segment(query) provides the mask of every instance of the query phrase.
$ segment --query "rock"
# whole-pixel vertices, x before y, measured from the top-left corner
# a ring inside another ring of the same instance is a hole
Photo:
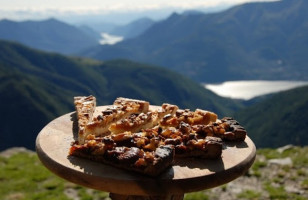
[[[277,147],[277,152],[281,153],[285,151],[286,150],[290,149],[294,147],[293,145],[289,144],[290,145],[286,145],[282,147],[278,148]]]
[[[287,158],[276,159],[272,159],[268,160],[268,164],[272,164],[283,165],[292,165],[293,163],[290,157],[285,157]]]
[[[294,185],[287,185],[289,186],[285,186],[285,188],[286,192],[290,193],[299,194],[297,195],[301,195],[305,192],[302,190],[301,190]]]
[[[0,156],[8,158],[17,153],[23,152],[30,153],[34,153],[36,152],[27,149],[23,147],[12,147],[14,148],[10,148],[5,150],[1,152],[0,151]]]
[[[64,194],[69,198],[75,200],[80,200],[80,198],[78,194],[78,191],[72,188],[67,188],[64,190]]]

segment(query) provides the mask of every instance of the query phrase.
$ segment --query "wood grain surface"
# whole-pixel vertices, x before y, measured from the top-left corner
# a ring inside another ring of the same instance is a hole
[[[71,156],[68,156],[69,149],[73,141],[77,139],[77,124],[76,113],[72,112],[55,119],[45,126],[38,135],[36,141],[36,147],[37,153],[42,163],[51,171],[57,175],[71,182],[91,188],[116,194],[119,196],[124,195],[181,195],[187,193],[215,187],[231,181],[244,174],[252,164],[255,158],[256,153],[256,149],[254,144],[248,136],[244,142],[225,142],[221,159],[212,160],[191,158],[185,159],[179,159],[175,161],[175,164],[157,177],[150,177],[133,172],[130,172],[107,165],[84,159]],[[97,107],[97,112],[107,107],[105,106]]]

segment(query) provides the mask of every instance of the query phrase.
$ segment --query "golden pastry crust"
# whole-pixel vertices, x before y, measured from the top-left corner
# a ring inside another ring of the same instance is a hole
[[[76,111],[76,113],[78,121],[78,140],[81,141],[79,142],[84,141],[85,135],[84,129],[88,123],[91,123],[96,106],[96,99],[94,96],[90,95],[91,96],[80,96],[74,97],[74,103]]]
[[[236,141],[241,141],[245,140],[246,134],[246,130],[235,120],[231,118],[224,118],[219,120],[216,114],[209,111],[198,109],[191,111],[189,109],[179,110],[178,106],[166,103],[161,106],[150,107],[149,102],[121,97],[116,99],[113,105],[107,107],[102,111],[97,116],[93,117],[95,106],[95,97],[91,96],[87,97],[75,97],[74,100],[78,117],[79,131],[79,138],[70,148],[69,155],[87,158],[96,161],[112,165],[116,167],[149,175],[155,176],[162,172],[167,168],[171,166],[176,157],[199,157],[207,159],[217,159],[222,155],[223,142],[227,140]]]
[[[199,109],[197,109],[193,112],[188,109],[184,109],[186,110],[177,110],[174,116],[170,115],[168,115],[164,116],[160,122],[160,125],[166,127],[170,126],[173,127],[178,127],[182,121],[183,122],[186,123],[191,126],[194,125],[206,125],[211,123],[217,121],[217,117],[218,118],[216,114],[212,112]]]
[[[84,139],[79,141],[80,143],[84,143],[87,136],[91,134],[91,135],[100,136],[109,135],[110,133],[109,128],[111,124],[131,115],[131,114],[142,113],[148,112],[149,108],[149,102],[139,100],[124,98],[120,97],[115,100],[114,105],[111,106],[102,111],[99,115],[94,118],[93,121],[87,124],[84,129],[84,133],[85,137],[82,138]]]
[[[164,116],[169,115],[174,115],[178,108],[176,105],[175,105],[164,103],[161,107],[156,110],[145,113],[136,114],[132,114],[128,117],[122,119],[110,125],[109,130],[112,134],[117,134],[122,133],[127,131],[136,132],[143,130],[152,128],[157,125],[159,124],[159,122]]]
[[[183,110],[179,110],[176,114],[178,121],[187,123],[191,125],[195,125],[200,124],[206,125],[210,123],[211,122],[215,122],[217,119],[217,115],[214,113],[209,111],[198,109],[197,109],[193,112],[187,109]]]

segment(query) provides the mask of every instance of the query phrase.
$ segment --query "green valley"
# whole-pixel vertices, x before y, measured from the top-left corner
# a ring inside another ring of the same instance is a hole
[[[239,104],[231,100],[219,97],[210,91],[205,89],[197,83],[183,76],[163,68],[148,65],[125,60],[115,60],[103,62],[84,58],[62,56],[61,54],[47,53],[32,49],[16,43],[0,41],[0,108],[2,112],[1,119],[3,124],[0,128],[1,149],[5,149],[13,146],[24,146],[31,149],[34,149],[35,138],[39,131],[51,120],[63,114],[74,110],[73,103],[73,97],[80,95],[93,95],[97,97],[98,105],[105,105],[112,104],[115,98],[120,96],[148,100],[151,104],[155,104],[159,105],[166,102],[176,104],[183,108],[187,108],[194,109],[198,107],[216,112],[221,116],[229,114],[238,108]]]
[[[239,120],[243,124],[244,124],[250,136],[258,147],[279,147],[287,144],[302,145],[307,145],[308,137],[307,131],[308,129],[308,120],[306,116],[308,115],[308,87],[306,86],[279,93],[271,96],[235,114],[235,118]]]

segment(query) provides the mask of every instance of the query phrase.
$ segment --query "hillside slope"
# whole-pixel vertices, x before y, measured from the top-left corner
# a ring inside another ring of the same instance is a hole
[[[308,136],[307,132],[308,128],[308,87],[306,86],[273,95],[265,100],[239,112],[235,116],[246,128],[250,137],[253,139],[257,147],[279,147],[287,144],[302,145],[308,145]]]
[[[308,73],[306,65],[308,61],[308,48],[307,44],[308,38],[308,0],[283,0],[282,1],[249,3],[233,7],[223,12],[208,14],[181,15],[175,13],[165,20],[158,22],[153,25],[139,37],[121,42],[113,46],[97,46],[80,53],[84,55],[98,59],[125,58],[150,63],[169,68],[189,76],[201,82],[220,82],[228,80],[261,79],[308,80]]]
[[[143,18],[136,20],[126,25],[118,26],[115,27],[110,33],[114,35],[121,36],[122,36],[126,39],[131,38],[133,38],[140,35],[151,26],[155,23],[154,22],[152,19],[148,18]]]
[[[221,116],[231,112],[238,107],[233,101],[219,97],[213,93],[187,78],[165,69],[161,68],[133,62],[126,60],[116,60],[105,62],[100,62],[93,60],[79,58],[67,57],[58,54],[46,53],[28,48],[19,44],[4,41],[0,41],[0,107],[1,113],[0,118],[2,125],[0,128],[0,141],[1,139],[0,149],[4,149],[12,146],[24,146],[33,150],[35,138],[41,128],[51,120],[63,114],[74,110],[73,103],[73,97],[79,95],[96,95],[99,105],[111,104],[117,96],[142,99],[150,101],[150,103],[159,105],[165,102],[176,104],[183,108],[189,108],[193,109],[198,107],[216,112]]]

